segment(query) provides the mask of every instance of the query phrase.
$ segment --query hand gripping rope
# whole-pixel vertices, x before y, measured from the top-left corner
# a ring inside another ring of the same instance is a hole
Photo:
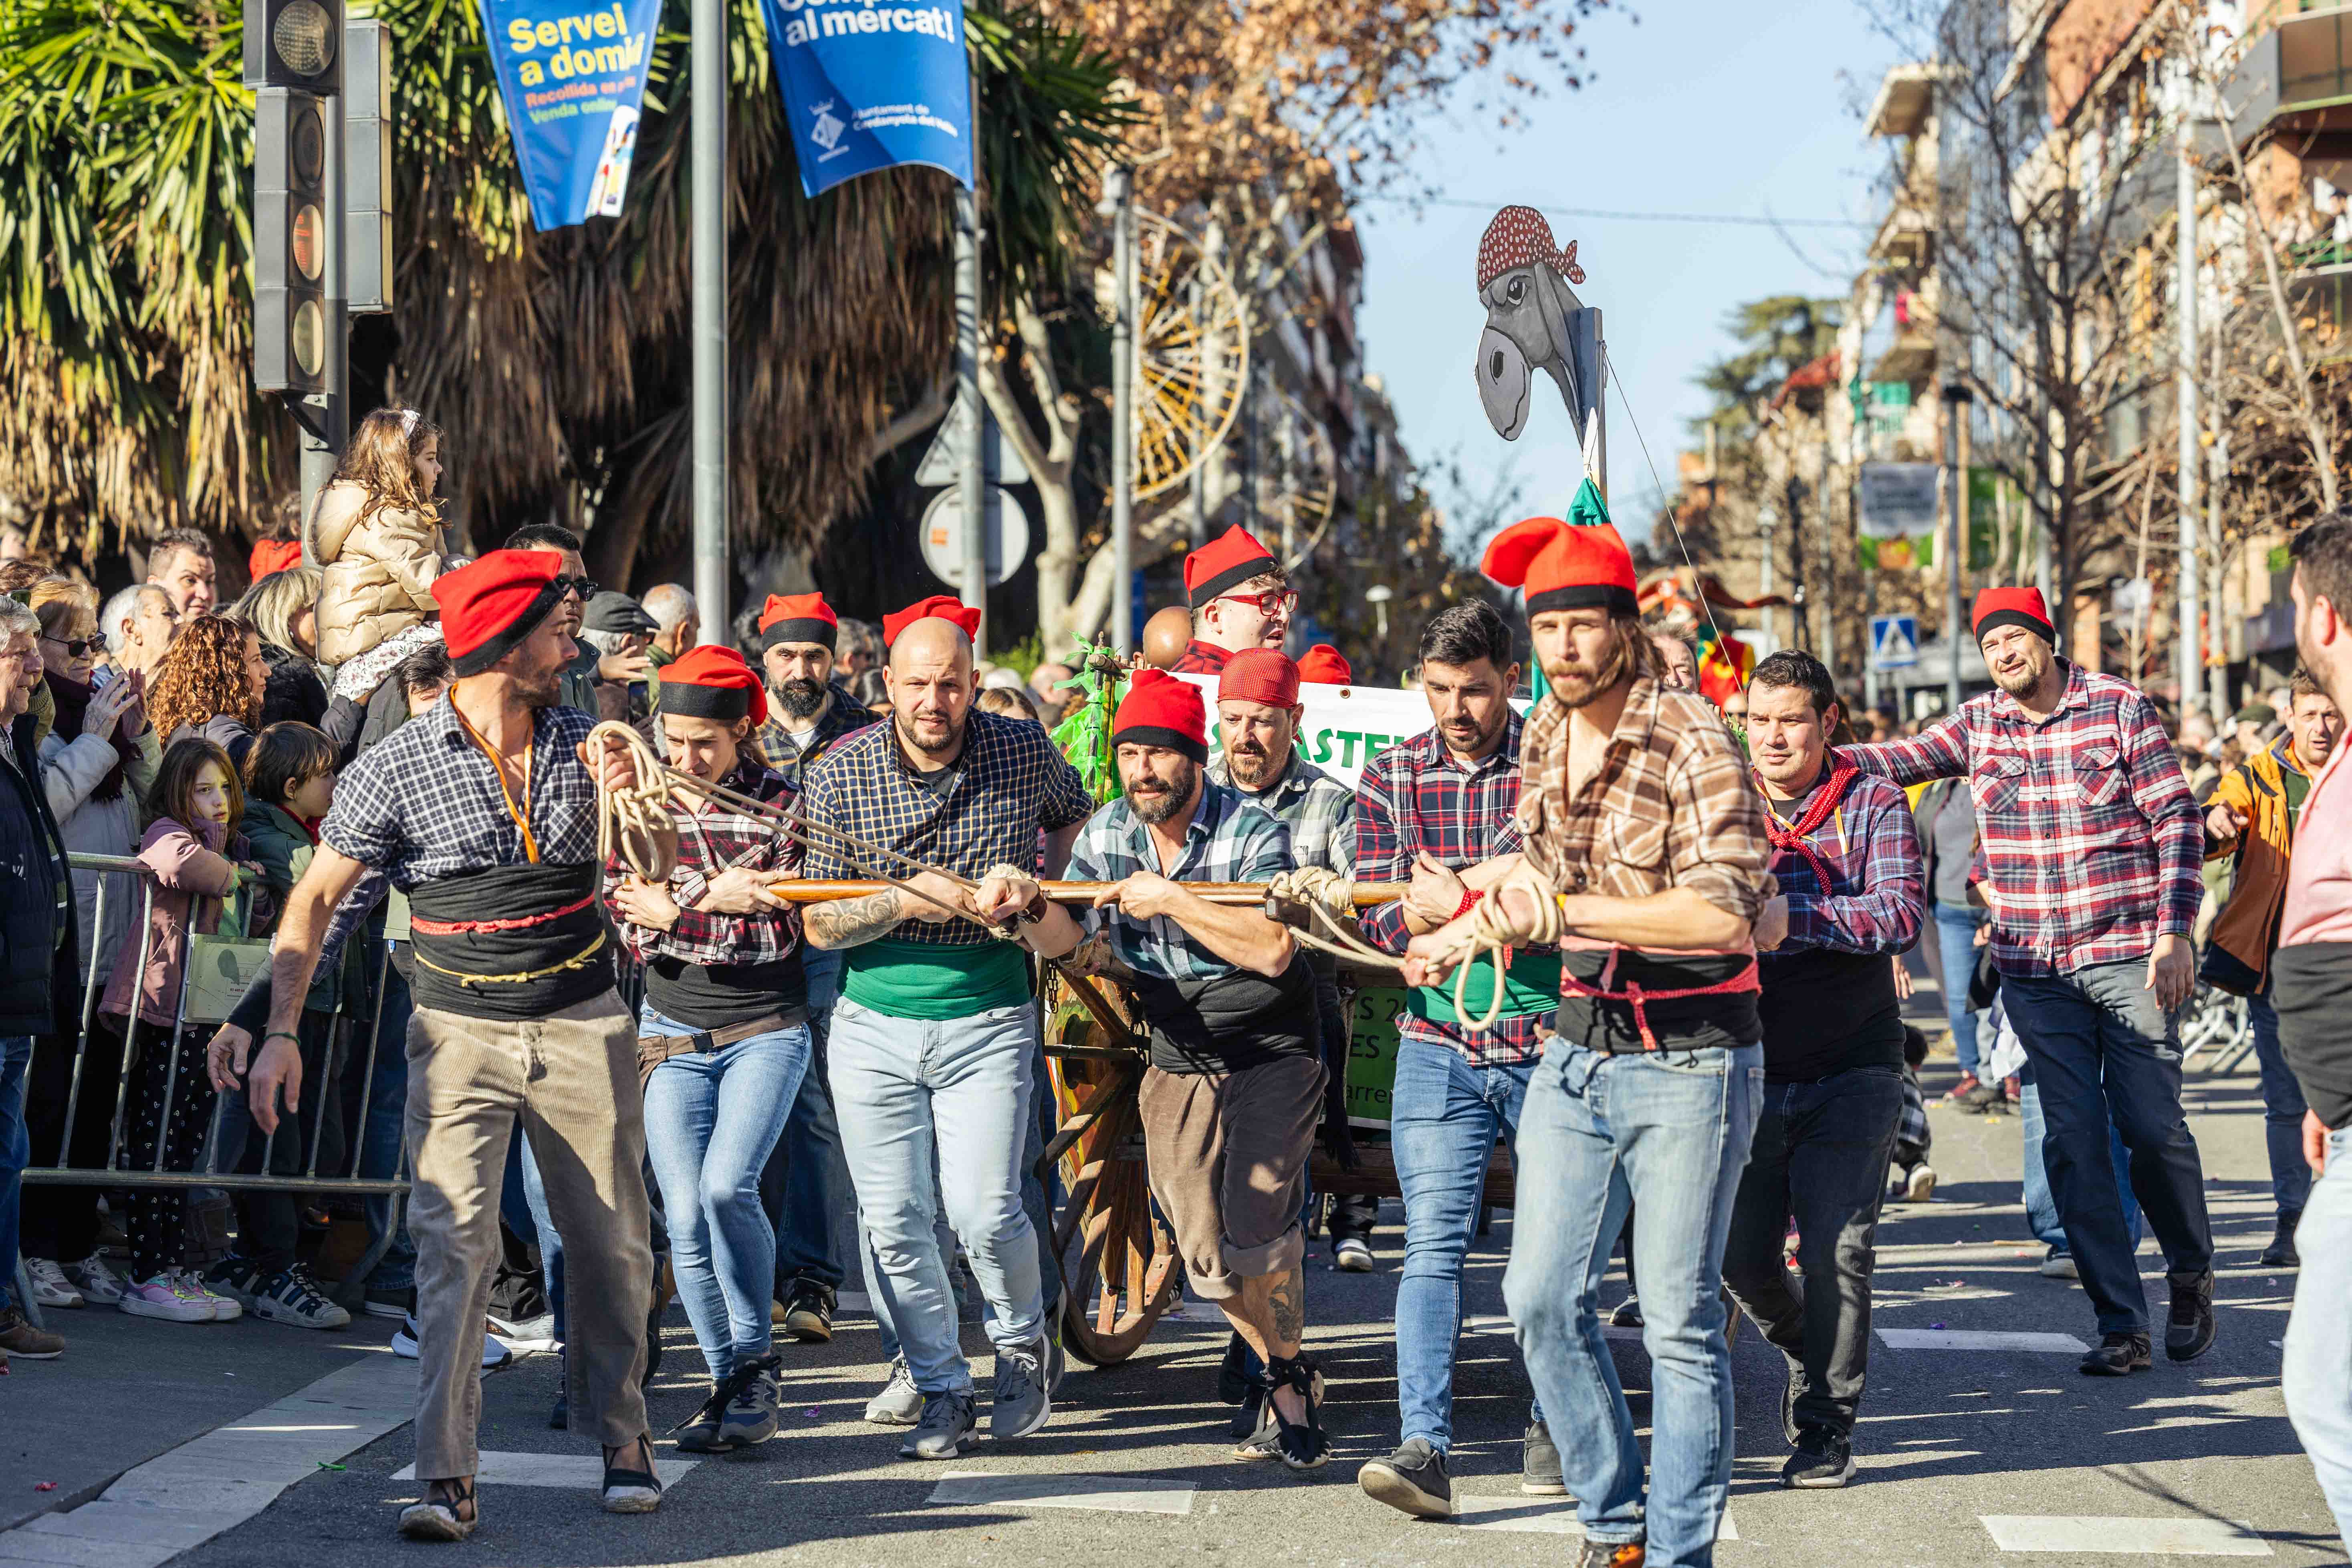
[[[1457,932],[1439,956],[1454,968],[1454,1008],[1460,1028],[1471,1035],[1489,1032],[1499,1020],[1505,1000],[1504,980],[1514,945],[1554,943],[1559,940],[1560,922],[1558,899],[1547,879],[1522,864],[1477,903],[1472,924]],[[1327,868],[1304,868],[1276,874],[1268,885],[1268,902],[1287,901],[1304,910],[1309,921],[1323,930],[1294,929],[1294,937],[1309,947],[1367,966],[1400,969],[1401,961],[1366,943],[1354,925],[1355,885]],[[1524,934],[1508,928],[1492,894],[1504,887],[1523,888],[1534,894],[1540,931]],[[1485,1014],[1473,1017],[1467,1004],[1467,981],[1476,958],[1487,956],[1496,979]]]

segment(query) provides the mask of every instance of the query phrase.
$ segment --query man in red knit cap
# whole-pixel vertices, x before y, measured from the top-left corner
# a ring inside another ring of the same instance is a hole
[[[1330,1444],[1319,1423],[1320,1377],[1300,1352],[1305,1325],[1303,1206],[1309,1152],[1323,1114],[1324,1079],[1313,978],[1288,931],[1255,908],[1213,904],[1181,887],[1185,881],[1265,882],[1293,865],[1288,831],[1269,811],[1206,776],[1206,714],[1200,689],[1170,674],[1139,670],[1116,712],[1112,735],[1123,795],[1087,819],[1071,853],[1070,878],[1114,884],[1079,921],[1060,904],[1045,904],[1031,880],[990,877],[978,900],[983,914],[1030,907],[1039,916],[1028,940],[1049,956],[1069,952],[1090,929],[1108,929],[1112,952],[1140,977],[1130,985],[1150,1031],[1150,1061],[1139,1097],[1153,1195],[1171,1223],[1192,1288],[1218,1305],[1265,1369],[1258,1377],[1260,1425],[1241,1447],[1241,1458],[1275,1457],[1295,1470],[1326,1463]]]
[[[2149,1316],[2110,1153],[2110,1122],[2131,1152],[2132,1187],[2167,1258],[2170,1302],[2164,1344],[2175,1362],[2201,1356],[2213,1341],[2211,1237],[2200,1154],[2182,1111],[2179,1012],[2195,984],[2189,935],[2201,899],[2202,823],[2174,751],[2149,700],[2126,680],[2089,671],[2054,653],[2055,627],[2036,588],[1987,588],[1976,600],[1972,626],[1997,689],[1973,698],[1916,737],[1850,748],[1853,764],[1906,784],[1950,776],[1968,779],[1977,807],[1994,958],[2008,1015],[2024,1044],[2044,1117],[2043,1162],[2068,1243],[2104,1340],[2080,1363],[2084,1374],[2121,1376],[2150,1366]]]
[[[1193,617],[1192,641],[1171,668],[1174,673],[1217,674],[1233,654],[1252,647],[1280,649],[1297,600],[1279,563],[1263,543],[1238,523],[1216,540],[1187,555],[1184,571],[1187,602]]]
[[[794,595],[769,595],[756,622],[771,714],[758,730],[758,741],[769,764],[793,784],[840,738],[874,722],[877,717],[832,682],[838,655],[839,618],[821,592]]]
[[[1408,947],[1408,984],[1443,982],[1474,945],[1556,940],[1562,945],[1557,1032],[1533,1069],[1517,1126],[1518,1208],[1504,1297],[1585,1535],[1579,1568],[1702,1568],[1712,1563],[1733,1462],[1732,1381],[1719,1282],[1732,1201],[1759,1113],[1763,1069],[1754,950],[1771,890],[1765,808],[1737,744],[1703,697],[1664,687],[1659,653],[1638,618],[1632,558],[1613,528],[1532,518],[1498,534],[1482,563],[1489,578],[1525,588],[1532,646],[1551,686],[1525,723],[1517,819],[1525,856],[1444,927]],[[1645,1500],[1642,1453],[1598,1323],[1595,1285],[1632,1204],[1641,1211],[1633,1243],[1653,1373],[1651,1468]]]

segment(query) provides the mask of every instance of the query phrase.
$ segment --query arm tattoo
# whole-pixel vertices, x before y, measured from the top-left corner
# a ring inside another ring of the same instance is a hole
[[[824,949],[841,949],[864,944],[884,936],[903,921],[902,900],[897,889],[887,889],[866,897],[810,905],[803,914],[803,926],[812,943]]]
[[[1304,1331],[1304,1286],[1303,1267],[1296,1266],[1275,1285],[1269,1301],[1276,1337],[1295,1346],[1301,1344]]]

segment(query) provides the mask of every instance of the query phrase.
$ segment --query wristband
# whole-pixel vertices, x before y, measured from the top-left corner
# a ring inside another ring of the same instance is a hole
[[[297,1044],[299,1049],[300,1042],[299,1037],[292,1032],[283,1031],[270,1031],[262,1037],[261,1043],[265,1047],[269,1041],[278,1038],[285,1038]]]
[[[1458,919],[1471,910],[1484,898],[1484,890],[1466,887],[1462,900],[1451,919]]]

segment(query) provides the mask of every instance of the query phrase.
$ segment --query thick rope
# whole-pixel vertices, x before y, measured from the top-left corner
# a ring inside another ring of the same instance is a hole
[[[1561,929],[1558,899],[1549,881],[1522,864],[1478,902],[1472,923],[1452,939],[1442,955],[1454,969],[1454,1010],[1460,1028],[1471,1035],[1488,1033],[1499,1021],[1505,998],[1504,981],[1514,945],[1557,943]],[[1353,884],[1328,868],[1304,868],[1276,874],[1268,884],[1269,898],[1299,904],[1322,931],[1293,928],[1294,939],[1315,950],[1365,966],[1401,970],[1402,961],[1365,942],[1354,922]],[[1495,894],[1506,886],[1522,889],[1535,896],[1541,931],[1526,936],[1503,925]],[[1477,956],[1487,956],[1495,975],[1493,994],[1483,1016],[1473,1017],[1467,1003],[1467,983]]]

